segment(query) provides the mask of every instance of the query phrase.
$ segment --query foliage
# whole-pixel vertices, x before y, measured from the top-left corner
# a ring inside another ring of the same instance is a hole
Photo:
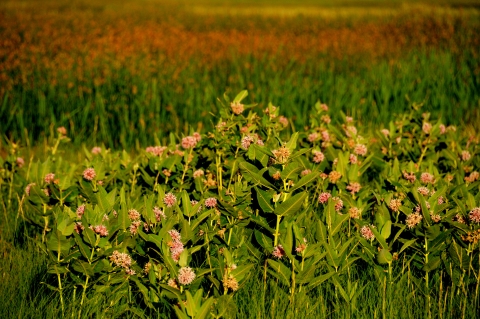
[[[218,101],[222,106],[216,116],[214,129],[203,136],[191,129],[188,136],[170,135],[168,144],[150,146],[140,153],[114,152],[103,147],[85,148],[82,163],[64,160],[61,150],[69,145],[68,132],[62,126],[52,139],[49,157],[41,161],[19,159],[18,146],[12,145],[10,154],[2,163],[4,180],[21,196],[19,212],[29,223],[37,226],[36,241],[48,258],[48,272],[56,279],[45,284],[59,295],[61,307],[80,315],[87,305],[100,300],[106,304],[105,313],[127,311],[142,316],[142,307],[157,312],[168,301],[177,316],[183,318],[233,317],[236,309],[235,297],[261,273],[265,292],[273,280],[288,299],[292,310],[303,298],[328,288],[350,316],[359,309],[358,301],[365,289],[351,275],[362,268],[376,276],[375,286],[382,298],[382,315],[388,316],[387,296],[399,281],[406,281],[422,298],[426,317],[432,317],[439,309],[433,305],[438,280],[444,283],[451,296],[459,294],[465,297],[458,307],[463,315],[478,307],[480,252],[479,137],[452,126],[446,126],[421,110],[423,105],[413,104],[410,112],[397,115],[387,128],[372,132],[366,131],[352,118],[341,113],[339,122],[331,120],[331,111],[327,105],[317,102],[305,130],[287,134],[286,129],[291,123],[272,103],[259,111],[258,106],[242,104],[248,92],[243,90],[232,100],[226,95]]]

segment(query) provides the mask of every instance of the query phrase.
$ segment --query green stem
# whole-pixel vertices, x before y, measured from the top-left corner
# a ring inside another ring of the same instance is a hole
[[[281,217],[280,215],[277,215],[276,229],[274,235],[274,246],[277,246],[278,242],[279,232]]]

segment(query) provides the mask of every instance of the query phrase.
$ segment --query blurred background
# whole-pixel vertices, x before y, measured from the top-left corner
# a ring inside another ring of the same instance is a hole
[[[270,101],[277,106],[298,130],[307,125],[309,111],[317,100],[349,115],[372,128],[382,127],[416,103],[423,103],[425,111],[442,118],[446,124],[462,124],[477,127],[480,116],[480,1],[402,1],[382,0],[360,1],[220,0],[168,0],[44,1],[36,0],[14,1],[5,0],[0,3],[0,106],[1,134],[11,140],[20,140],[29,145],[40,142],[60,126],[65,126],[74,143],[101,144],[115,149],[149,145],[163,139],[171,132],[181,135],[192,129],[206,131],[216,123],[217,99],[225,93],[231,96],[246,88],[249,92],[247,102],[260,103],[258,111]]]

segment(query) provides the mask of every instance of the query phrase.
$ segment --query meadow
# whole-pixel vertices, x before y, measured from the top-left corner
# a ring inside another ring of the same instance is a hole
[[[0,2],[0,116],[2,120],[0,146],[0,192],[3,212],[0,221],[0,317],[11,318],[208,318],[475,318],[479,315],[480,239],[479,125],[480,115],[480,5],[475,1],[304,1],[197,1],[44,1]]]

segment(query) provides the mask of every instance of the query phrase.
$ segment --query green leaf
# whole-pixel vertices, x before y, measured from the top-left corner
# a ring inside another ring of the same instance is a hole
[[[288,164],[287,164],[285,168],[282,170],[281,175],[280,173],[282,179],[286,180],[287,179],[293,179],[293,177],[296,177],[297,173],[302,170],[302,167],[296,162],[292,162]]]
[[[331,271],[331,272],[322,275],[314,278],[314,279],[311,280],[307,287],[308,290],[310,290],[317,287],[328,279],[334,275],[335,275],[335,271]]]
[[[294,185],[291,189],[290,187],[290,192],[292,192],[296,190],[309,184],[320,177],[318,172],[313,172],[304,176],[296,183]]]
[[[388,264],[392,262],[393,261],[393,257],[391,253],[386,249],[385,250],[384,248],[380,250],[377,256],[377,261],[381,264]]]
[[[276,188],[262,176],[258,173],[258,168],[253,165],[245,161],[240,161],[239,166],[242,172],[246,177],[250,177],[252,181],[259,184],[271,189],[272,189]]]
[[[272,199],[273,197],[271,194],[256,187],[255,188],[257,196],[257,200],[261,209],[265,212],[273,212],[274,210]]]
[[[292,152],[296,149],[298,136],[300,134],[297,132],[295,132],[291,137],[289,141],[286,143],[286,147]]]
[[[248,96],[248,92],[247,90],[243,90],[237,94],[233,101],[235,103],[240,103],[244,98]]]
[[[295,195],[288,199],[277,207],[274,211],[275,214],[283,217],[291,215],[297,212],[302,206],[304,201],[307,196],[307,192],[302,192],[300,193]]]
[[[271,269],[269,269],[269,273],[280,280],[285,284],[289,286],[290,286],[291,270],[283,264],[279,262],[275,261],[271,259],[267,259],[267,263],[268,263]]]
[[[381,234],[384,239],[388,239],[389,238],[391,234],[391,230],[392,222],[389,220],[387,220],[383,226],[381,232]]]
[[[272,239],[263,233],[258,230],[254,230],[254,235],[257,241],[266,251],[271,252],[273,248],[273,243]]]
[[[210,315],[210,310],[212,305],[214,301],[214,299],[212,296],[205,301],[198,311],[195,317],[197,319],[203,319],[208,318],[206,317]]]

